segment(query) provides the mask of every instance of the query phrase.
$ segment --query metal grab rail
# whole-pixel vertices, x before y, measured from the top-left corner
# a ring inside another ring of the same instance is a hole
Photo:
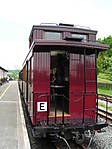
[[[65,104],[64,100],[67,99],[65,95],[63,94],[63,90],[65,87],[66,86],[56,85],[51,85],[51,90],[52,88],[53,92],[52,96],[54,97],[55,107],[55,123],[56,125],[57,117],[57,110],[56,97],[55,99],[56,96],[63,97],[62,104],[63,104],[62,109],[62,123],[64,126],[64,111],[65,113],[64,104]],[[56,93],[59,91],[61,91],[61,93]]]
[[[35,94],[36,98],[34,102],[35,106],[34,107],[34,111],[35,115],[34,113],[35,117],[35,126],[37,124],[36,120],[37,114],[38,113],[37,110],[37,103],[38,101],[37,100],[43,97],[46,97],[47,99],[47,125],[49,125],[49,97],[50,95],[46,92],[32,92],[33,94],[33,99]],[[64,106],[65,108],[64,104],[65,104],[64,100],[68,100],[66,96],[63,94],[59,94],[55,93],[51,95],[54,97],[58,96],[59,98],[59,96],[62,97],[63,97],[62,104],[63,105],[62,108],[62,123],[64,126],[64,113],[65,111]],[[55,104],[55,125],[57,121],[57,109],[56,98],[54,98]]]
[[[68,100],[66,96],[63,94],[59,94],[55,93],[51,95],[55,97],[58,96],[63,97],[63,99],[62,104],[63,102],[62,111],[62,123],[64,126],[64,111],[65,113],[64,105],[65,101],[64,103],[64,99]],[[56,123],[57,119],[56,121],[57,117],[57,111],[56,98],[55,101],[55,125]]]
[[[47,125],[49,125],[49,100],[50,94],[49,96],[48,92],[32,92],[33,94],[33,99],[35,95],[34,107],[34,111],[35,121],[35,125],[37,125],[37,112],[38,114],[37,109],[37,103],[38,101],[37,100],[41,98],[46,97],[47,99]],[[54,97],[55,106],[54,109],[55,107],[54,111],[55,109],[55,113],[54,120],[56,125],[57,123],[57,108],[56,97],[55,99],[56,96],[61,97],[62,97],[62,125],[64,125],[64,121],[65,121],[64,117],[65,109],[65,100],[68,101],[68,98],[63,94],[61,94],[55,93],[51,95]],[[83,108],[83,115],[85,115],[85,111],[86,111],[90,110],[95,111],[94,109],[86,109],[84,106]],[[85,117],[83,117],[82,119],[82,123],[83,125],[85,121]],[[83,95],[83,98],[85,98],[85,95]]]

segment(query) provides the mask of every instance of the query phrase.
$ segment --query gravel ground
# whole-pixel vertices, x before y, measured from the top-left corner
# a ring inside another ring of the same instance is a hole
[[[108,127],[102,129],[102,132],[98,133],[95,134],[95,137],[93,143],[96,144],[96,148],[99,149],[112,149],[112,126],[109,125]]]

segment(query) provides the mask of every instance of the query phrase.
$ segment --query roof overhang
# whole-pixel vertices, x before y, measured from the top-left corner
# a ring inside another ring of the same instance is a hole
[[[109,47],[108,45],[96,43],[97,42],[83,42],[69,41],[64,40],[56,41],[52,40],[54,41],[48,40],[34,40],[33,45],[32,43],[32,47],[33,51],[37,51],[36,50],[38,51],[38,48],[47,47],[47,48],[50,47],[65,47],[76,48],[83,49],[81,48],[90,49],[88,50],[93,49],[100,51],[104,51],[108,49]]]
[[[108,45],[96,43],[97,42],[80,42],[72,41],[60,40],[56,41],[52,40],[44,40],[40,39],[42,40],[34,40],[30,48],[29,52],[26,57],[23,63],[24,66],[25,61],[26,61],[31,57],[34,52],[36,52],[40,51],[40,52],[44,51],[44,52],[46,51],[61,50],[71,51],[77,53],[81,53],[79,54],[83,53],[84,49],[86,49],[87,53],[94,53],[95,50],[99,51],[97,52],[102,51],[106,51],[109,47]]]

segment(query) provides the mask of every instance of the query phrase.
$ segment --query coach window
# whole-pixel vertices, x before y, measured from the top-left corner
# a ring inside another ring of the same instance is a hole
[[[61,33],[59,32],[45,32],[44,35],[44,39],[49,40],[60,40],[61,38]]]
[[[82,34],[78,34],[72,33],[72,37],[75,38],[83,39],[82,40],[83,42],[87,42],[87,35]]]
[[[31,86],[32,81],[31,83],[31,59],[30,57],[29,66],[29,83]]]
[[[31,83],[33,87],[33,58],[32,56],[31,63]]]

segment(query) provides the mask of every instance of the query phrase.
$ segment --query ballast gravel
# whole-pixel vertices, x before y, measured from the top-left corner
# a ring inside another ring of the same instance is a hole
[[[100,133],[96,133],[94,138],[93,143],[94,144],[96,149],[112,149],[112,127],[110,124],[108,127],[102,129],[102,130]]]

